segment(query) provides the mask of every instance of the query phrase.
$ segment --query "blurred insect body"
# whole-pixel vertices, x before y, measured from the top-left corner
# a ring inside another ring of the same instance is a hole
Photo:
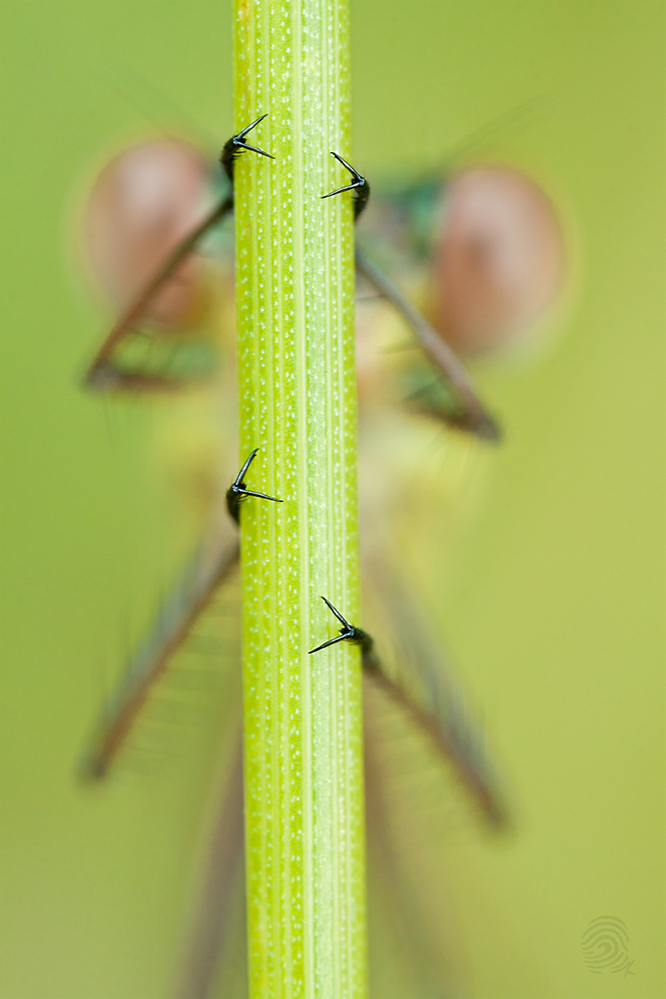
[[[174,654],[186,639],[195,623],[219,589],[231,575],[238,564],[240,551],[237,538],[230,542],[222,540],[217,532],[201,543],[188,564],[183,575],[160,609],[154,626],[128,664],[123,680],[103,708],[90,745],[82,761],[80,772],[84,779],[98,780],[105,777],[156,684],[167,668]]]
[[[180,345],[180,354],[185,353],[185,360],[162,371],[148,370],[141,364],[136,371],[114,361],[125,340],[131,339],[154,298],[174,277],[208,232],[227,217],[233,208],[233,187],[215,208],[165,257],[161,266],[117,322],[100,348],[86,376],[86,385],[106,390],[141,389],[167,390],[210,374],[215,362],[211,357],[209,365],[192,365],[190,357],[197,347],[191,340],[185,345]],[[498,440],[499,431],[495,422],[482,404],[466,371],[417,310],[411,308],[392,281],[356,249],[358,267],[374,287],[393,304],[413,331],[450,391],[450,397],[445,396],[439,409],[431,412],[453,426],[467,430],[487,439]],[[264,115],[226,142],[220,161],[229,180],[233,185],[233,161],[240,152],[247,150],[272,158],[269,153],[245,143],[244,136],[264,119]],[[352,174],[353,182],[321,197],[326,198],[349,191],[353,192],[355,218],[359,217],[368,202],[371,187],[366,179],[336,153],[331,153]],[[98,191],[96,185],[92,200],[93,206],[104,200],[106,187]],[[182,317],[173,314],[173,324],[176,329]],[[175,344],[170,351],[175,354]]]
[[[160,616],[168,625],[157,628],[145,649],[132,664],[127,682],[109,711],[112,720],[105,722],[108,730],[93,756],[98,762],[88,765],[88,771],[103,773],[156,678],[214,588],[229,573],[237,549],[228,547],[216,554],[213,571],[202,571],[200,552],[195,553],[189,570],[177,587],[174,596]],[[100,387],[133,389],[175,387],[188,380],[167,375],[117,369],[113,361],[114,351],[123,337],[130,334],[161,289],[172,279],[177,270],[191,255],[202,235],[229,214],[233,206],[232,188],[219,203],[169,255],[166,261],[113,328],[91,366],[87,381]],[[463,369],[451,351],[393,284],[358,250],[359,271],[384,294],[419,334],[442,369],[447,371],[464,401],[464,415],[453,405],[445,415],[448,422],[482,436],[497,438],[496,426],[480,404]],[[225,143],[220,161],[229,180],[233,183],[233,163],[238,154],[246,149],[272,159],[264,150],[246,143],[246,135],[264,119],[263,115]],[[246,489],[243,478],[256,454],[256,449],[248,458],[227,494],[227,507],[232,518],[238,522],[240,500],[245,494],[280,502],[276,497]],[[367,204],[370,189],[367,180],[337,154],[331,154],[350,172],[353,182],[323,197],[351,191],[356,195],[355,212],[357,218]],[[96,185],[91,201],[91,215],[99,219],[99,203],[108,187],[109,166],[104,173],[101,189]],[[124,153],[113,163],[126,173],[131,162]],[[175,313],[168,317],[176,327],[180,314]],[[197,577],[198,585],[192,586],[191,577]],[[168,153],[173,154],[170,142]],[[183,596],[190,593],[189,601]]]
[[[212,208],[202,211],[207,175],[202,157],[173,141],[138,146],[113,160],[96,183],[90,203],[89,238],[94,267],[103,275],[108,272],[106,287],[124,311],[100,348],[85,379],[88,387],[112,391],[176,389],[212,374],[220,347],[202,333],[195,304],[204,296],[205,279],[199,249],[203,238],[233,211],[233,186]],[[472,268],[460,243],[482,241],[483,216],[465,206],[478,195],[480,181],[502,188],[496,167],[484,173],[463,172],[451,180],[453,229],[432,230],[445,183],[432,178],[383,200],[368,231],[376,236],[392,212],[413,221],[429,217],[431,236],[416,242],[415,269],[428,270],[441,284],[431,322],[359,245],[356,251],[357,273],[387,300],[416,335],[428,361],[406,361],[405,368],[421,379],[411,406],[483,439],[498,440],[499,432],[449,343],[468,353],[497,344],[511,324],[527,324],[545,304],[559,275],[554,229],[545,218],[534,184],[526,195],[515,173],[514,195],[535,210],[534,237],[525,237],[513,260],[533,262],[526,247],[547,250],[547,268],[513,269],[511,283],[495,281],[505,246],[516,220],[511,211],[498,212],[473,280],[463,280]],[[322,598],[341,625],[340,634],[312,649],[313,653],[346,639],[361,644],[366,690],[380,693],[412,729],[420,731],[449,765],[492,827],[506,824],[506,809],[477,724],[460,706],[465,700],[444,666],[400,583],[385,566],[366,561],[368,579],[390,611],[396,647],[402,645],[400,675],[390,675],[366,632],[348,622],[326,598]],[[103,712],[83,771],[96,780],[106,775],[149,694],[206,606],[238,565],[239,544],[217,529],[198,547],[146,641],[129,665],[126,678]],[[151,158],[158,163],[163,151],[166,164],[186,164],[189,183],[172,199],[173,211],[161,224],[158,191],[134,219],[130,210],[134,168],[140,172]],[[245,488],[244,478],[257,452],[253,450],[226,494],[227,512],[238,525],[242,497],[252,496],[282,503],[281,499]],[[271,159],[270,153],[244,142],[248,132],[263,120],[264,114],[227,142],[219,162],[232,185],[234,158],[245,149]],[[352,191],[356,219],[368,204],[369,182],[336,153],[331,153],[354,179],[322,198]],[[430,361],[430,379],[444,375],[444,392],[425,403],[421,371]],[[488,290],[484,325],[471,321],[469,303],[485,289],[484,281],[499,290]],[[147,337],[150,347],[158,350],[157,364],[125,348]],[[137,268],[123,269],[117,261],[127,248],[136,254]],[[209,980],[216,948],[209,935],[205,960]],[[218,880],[226,878],[236,861],[229,857],[218,868]],[[539,290],[529,294],[520,285],[532,282],[539,275]],[[201,965],[191,958],[192,977],[196,978]],[[416,672],[410,679],[408,662],[418,660]],[[192,993],[205,997],[207,985]]]
[[[196,551],[188,569],[160,614],[160,622],[141,651],[131,663],[125,683],[107,709],[86,768],[88,775],[103,776],[158,677],[216,588],[226,579],[239,558],[237,542],[222,544],[217,539]],[[175,388],[191,379],[187,377],[116,367],[114,352],[120,342],[151,314],[153,303],[191,258],[202,236],[233,210],[233,187],[178,245],[173,246],[174,223],[168,230],[171,248],[167,258],[111,331],[90,368],[86,384],[114,389]],[[447,374],[459,396],[444,414],[448,423],[483,437],[497,439],[497,426],[478,401],[467,375],[442,337],[360,248],[356,248],[358,271],[391,303],[416,332],[429,357]],[[127,213],[122,194],[133,204],[132,168],[138,169],[142,186],[147,184],[145,153],[154,159],[159,143],[153,143],[147,151],[143,145],[116,158],[103,172],[91,196],[89,229],[94,235],[91,246],[103,243],[105,218],[111,227],[109,206],[104,203],[110,189],[114,191],[112,202],[124,209],[114,216],[121,247],[133,239],[142,219],[123,230]],[[246,135],[267,116],[262,115],[226,143],[219,161],[231,183],[236,155],[245,150],[273,159],[269,153],[245,142]],[[281,503],[276,497],[246,489],[243,478],[258,450],[254,449],[226,494],[228,512],[237,523],[241,497],[249,495]],[[370,186],[357,170],[334,152],[334,156],[352,176],[352,182],[322,197],[327,198],[350,190],[355,196],[355,215],[357,219],[368,202]],[[173,162],[180,157],[188,166],[191,181],[196,175],[203,187],[203,159],[197,160],[190,146],[179,150],[172,140],[164,144],[168,179],[172,183]],[[341,635],[312,651],[357,634],[364,649],[364,666],[372,668],[369,636],[347,622],[329,605],[343,626]],[[164,301],[160,315],[161,329],[177,329],[182,322],[183,309]],[[136,290],[136,280],[121,280],[111,262],[110,271],[116,282],[108,282],[118,297],[125,300]],[[158,193],[152,192],[153,200],[145,214],[149,232],[157,211]],[[93,262],[102,273],[113,254],[93,253]],[[422,185],[421,196],[433,197],[434,184]],[[184,207],[176,202],[178,225],[183,228]],[[151,263],[158,256],[151,245]],[[192,193],[186,193],[187,208]]]

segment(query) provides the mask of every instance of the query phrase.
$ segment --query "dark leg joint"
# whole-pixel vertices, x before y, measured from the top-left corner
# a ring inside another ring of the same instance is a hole
[[[325,199],[347,191],[353,191],[354,222],[356,221],[366,206],[370,195],[370,185],[366,178],[359,174],[357,170],[347,162],[338,154],[332,151],[331,155],[337,159],[349,172],[353,178],[351,183],[321,197]]]
[[[310,655],[344,640],[349,641],[360,646],[363,656],[366,657],[371,652],[373,645],[373,640],[365,631],[349,623],[344,617],[331,603],[326,597],[322,596],[322,599],[341,624],[339,635],[321,644],[309,652]]]
[[[247,144],[244,140],[246,135],[268,115],[264,114],[231,138],[225,144],[220,158],[220,162],[232,185],[234,182],[234,166],[235,160],[240,153],[244,151],[252,151],[268,158],[275,159],[272,155],[258,147]]]
[[[279,503],[283,502],[282,500],[257,491],[247,489],[244,481],[244,477],[247,472],[259,449],[255,448],[251,453],[243,465],[236,478],[227,491],[226,496],[227,509],[232,519],[239,525],[240,521],[240,505],[243,498],[249,496],[268,500]]]

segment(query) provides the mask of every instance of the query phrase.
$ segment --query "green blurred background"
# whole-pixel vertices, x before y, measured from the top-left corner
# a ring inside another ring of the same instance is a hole
[[[476,128],[532,101],[535,112],[492,139],[492,156],[524,166],[548,188],[564,216],[572,263],[566,298],[549,347],[521,365],[486,366],[479,379],[507,428],[507,444],[485,459],[483,497],[452,531],[445,566],[433,559],[431,609],[488,724],[517,803],[516,833],[500,841],[474,836],[453,837],[446,861],[476,999],[581,999],[622,996],[658,999],[665,994],[664,948],[663,397],[666,15],[663,2],[516,2],[353,0],[354,160],[369,176],[435,164]],[[123,774],[101,791],[83,791],[74,780],[74,764],[113,671],[150,616],[159,589],[181,556],[188,529],[154,451],[168,417],[164,404],[110,403],[82,395],[76,381],[104,323],[79,281],[72,238],[81,192],[106,152],[160,122],[193,119],[221,142],[231,131],[231,9],[228,0],[105,0],[3,3],[1,199],[3,224],[2,301],[2,947],[1,996],[8,999],[162,999],[168,992],[215,751],[210,725],[180,743],[174,763],[162,759],[163,732],[155,762]],[[629,929],[632,975],[591,975],[582,961],[580,939],[590,921],[604,914],[622,919]]]

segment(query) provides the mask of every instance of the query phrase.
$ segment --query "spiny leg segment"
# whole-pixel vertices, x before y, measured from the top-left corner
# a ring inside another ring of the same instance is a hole
[[[355,168],[340,156],[337,152],[331,151],[331,155],[335,158],[348,170],[352,177],[352,182],[333,191],[322,196],[323,200],[348,191],[353,191],[354,222],[356,222],[366,206],[370,196],[370,185],[366,178],[361,175]]]
[[[249,144],[245,142],[245,136],[261,122],[267,117],[267,113],[265,113],[228,140],[224,146],[220,158],[220,163],[233,187],[234,179],[234,166],[236,158],[244,151],[251,151],[268,158],[275,159],[271,154],[260,148]]]
[[[326,641],[310,651],[309,655],[340,642],[347,640],[354,644],[360,645],[363,654],[369,654],[373,647],[373,640],[366,632],[348,622],[345,618],[325,596],[320,597],[325,603],[341,624],[340,633],[335,637]]]
[[[236,524],[240,525],[240,504],[244,497],[254,497],[261,498],[282,504],[283,500],[260,492],[247,489],[244,480],[245,475],[260,448],[255,448],[248,457],[239,472],[236,478],[227,491],[226,496],[226,503],[229,514]]]

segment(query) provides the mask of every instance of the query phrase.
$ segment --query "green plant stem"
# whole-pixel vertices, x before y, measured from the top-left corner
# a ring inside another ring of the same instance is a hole
[[[366,994],[365,888],[360,653],[346,641],[309,657],[308,650],[338,632],[338,625],[319,596],[325,595],[353,622],[359,622],[359,606],[353,298],[354,289],[352,212],[349,194],[325,200],[321,196],[348,181],[330,150],[350,159],[350,98],[348,0],[235,0],[235,62],[236,128],[268,113],[251,140],[274,155],[274,162],[246,152],[236,162],[235,187],[241,458],[260,446],[247,485],[283,499],[282,505],[248,498],[241,516],[244,639],[245,804],[250,980],[251,998],[360,999]]]

